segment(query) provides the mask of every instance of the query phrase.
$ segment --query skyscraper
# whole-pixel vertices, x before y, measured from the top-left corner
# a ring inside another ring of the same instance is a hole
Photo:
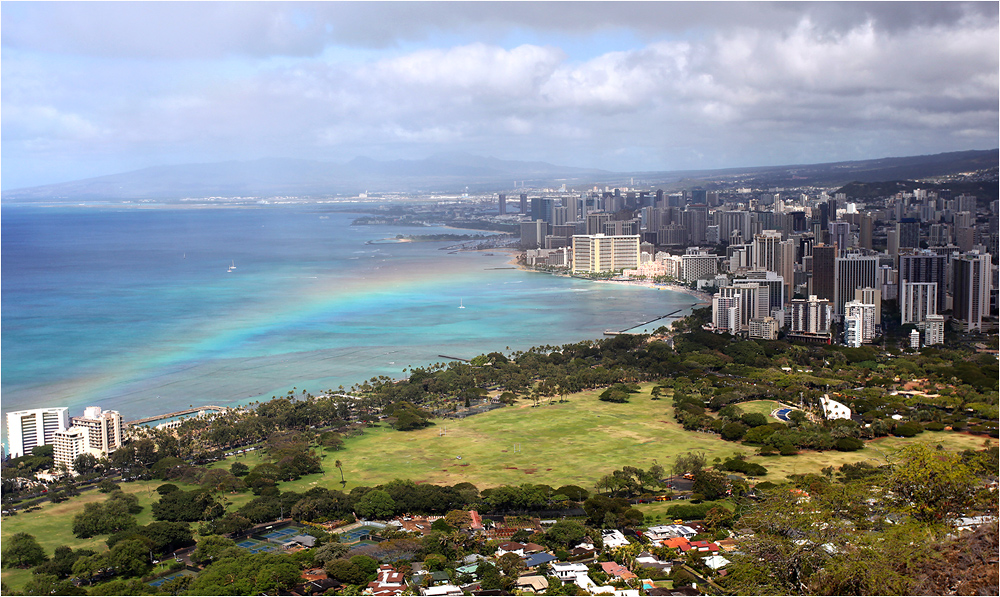
[[[812,294],[821,299],[834,300],[836,247],[832,245],[818,244],[813,246],[812,265],[813,269],[812,276]]]
[[[69,420],[72,426],[86,428],[88,432],[88,443],[86,447],[90,450],[100,453],[109,454],[115,451],[122,444],[122,416],[116,411],[103,411],[100,407],[93,406],[85,408],[83,417],[73,417]]]
[[[598,272],[616,271],[623,269],[635,269],[640,263],[640,244],[638,235],[622,236],[606,236],[602,234],[596,235],[574,235],[573,240],[573,271]]]
[[[991,257],[988,253],[980,254],[974,251],[959,257],[953,263],[954,271],[953,298],[953,319],[960,324],[962,332],[983,331],[982,319],[988,314],[990,303],[991,275]]]
[[[920,221],[914,218],[903,218],[897,223],[898,237],[898,245],[900,249],[905,248],[919,248],[920,230]]]
[[[507,213],[506,196],[505,194],[501,193],[498,198],[498,215],[504,215]]]
[[[948,262],[948,256],[928,250],[909,250],[898,255],[898,280],[901,289],[903,283],[936,283],[937,295],[935,301],[936,313],[940,313],[945,309],[946,297]]]
[[[843,315],[846,303],[854,299],[856,288],[876,287],[877,282],[876,271],[879,265],[877,256],[864,256],[858,253],[848,253],[846,256],[835,258],[834,285],[834,306],[835,316],[839,317]]]

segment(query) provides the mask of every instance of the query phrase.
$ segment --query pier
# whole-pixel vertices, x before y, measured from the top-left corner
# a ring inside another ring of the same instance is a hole
[[[614,336],[629,333],[629,330],[645,326],[660,320],[670,318],[679,318],[683,316],[676,315],[687,308],[693,307],[701,303],[692,303],[690,307],[684,307],[677,309],[669,314],[663,315],[642,323],[634,325],[619,331],[607,330],[603,334],[607,336]]]
[[[440,358],[469,363],[467,362],[471,362],[467,359],[462,358],[439,354],[438,357]]]
[[[205,406],[193,407],[169,413],[152,416],[130,421],[123,423],[127,426],[143,425],[150,422],[182,416],[209,410],[219,412],[227,410],[229,408],[213,405],[207,405]]]

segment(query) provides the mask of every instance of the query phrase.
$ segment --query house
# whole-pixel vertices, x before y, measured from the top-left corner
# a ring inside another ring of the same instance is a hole
[[[621,531],[615,529],[603,531],[602,536],[604,547],[607,549],[615,549],[629,545],[629,542]]]
[[[372,595],[378,597],[394,597],[402,594],[406,589],[406,582],[403,574],[399,572],[392,566],[387,564],[383,564],[378,568],[376,580],[367,585]]]
[[[644,534],[653,541],[659,541],[673,538],[682,537],[688,539],[696,535],[698,531],[690,526],[678,524],[672,524],[670,525],[660,525],[648,528]]]
[[[496,553],[495,552],[496,557],[500,557],[508,553],[513,553],[524,558],[526,545],[513,541],[504,541],[498,545]]]
[[[615,562],[601,562],[600,565],[604,572],[610,576],[616,578],[620,578],[626,580],[637,578],[637,576],[622,565]]]
[[[486,530],[485,529],[483,522],[479,514],[476,510],[470,510],[469,513],[471,521],[470,526],[471,530],[475,532]]]
[[[661,560],[649,552],[645,551],[638,554],[634,561],[637,567],[654,568],[668,574],[671,572],[673,565],[669,562]]]
[[[558,558],[551,554],[543,552],[541,553],[532,554],[524,559],[525,566],[528,570],[534,568],[544,563],[548,563],[558,561]]]
[[[714,555],[703,558],[703,560],[706,566],[713,570],[718,570],[723,567],[729,564],[731,562],[723,557],[718,555]]]
[[[311,548],[315,546],[315,537],[308,535],[295,535],[286,540],[283,545],[286,549],[298,546],[305,548]]]
[[[664,547],[676,549],[681,552],[685,552],[691,549],[690,543],[687,538],[679,537],[673,537],[675,538],[665,539],[659,542]]]
[[[690,542],[691,548],[699,552],[707,552],[718,553],[720,549],[719,545],[713,542],[705,541],[694,541]]]
[[[538,593],[547,590],[549,585],[546,577],[537,575],[519,577],[516,582],[517,589],[527,592]]]
[[[564,582],[574,582],[578,575],[586,575],[589,571],[588,567],[584,564],[580,563],[573,563],[553,562],[551,566],[552,573]]]

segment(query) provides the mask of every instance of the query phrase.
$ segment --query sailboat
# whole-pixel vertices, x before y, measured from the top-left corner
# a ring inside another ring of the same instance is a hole
[[[230,273],[233,272],[236,268],[234,260],[233,260],[231,265],[228,269],[228,272],[226,273]]]
[[[463,309],[465,308],[463,303],[463,299],[460,298],[460,304],[459,309]]]

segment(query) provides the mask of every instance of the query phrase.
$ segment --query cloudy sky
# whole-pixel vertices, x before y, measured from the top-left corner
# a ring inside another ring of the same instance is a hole
[[[358,155],[381,159],[417,159],[447,151],[624,171],[806,163],[998,147],[998,57],[1000,50],[998,3],[912,2],[866,3],[574,2],[360,3],[4,2],[0,6],[1,188],[9,189],[121,172],[153,165],[289,157],[345,162]]]

